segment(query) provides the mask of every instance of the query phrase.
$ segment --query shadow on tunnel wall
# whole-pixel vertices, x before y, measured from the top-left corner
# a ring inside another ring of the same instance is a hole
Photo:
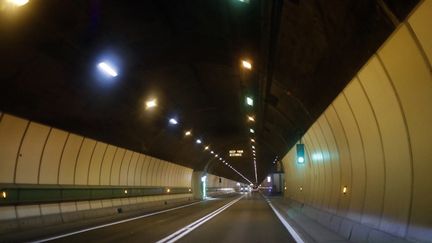
[[[285,196],[310,216],[351,240],[371,240],[375,232],[382,232],[408,240],[432,242],[432,178],[430,174],[432,170],[431,128],[432,122],[432,33],[430,27],[432,12],[432,1],[423,1],[369,60],[346,87],[303,136],[306,152],[305,164],[296,163],[295,147],[288,152],[283,159],[287,186]],[[345,186],[347,191],[342,193]]]

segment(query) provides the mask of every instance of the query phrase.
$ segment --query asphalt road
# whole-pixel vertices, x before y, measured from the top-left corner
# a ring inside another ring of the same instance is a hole
[[[215,200],[210,200],[186,207],[156,215],[81,233],[54,240],[51,242],[156,242],[169,236],[181,229],[190,230],[176,242],[272,242],[295,242],[268,205],[262,196],[258,193],[241,194],[242,198],[230,206],[225,208],[224,205],[231,203],[240,198],[238,194],[231,197],[219,198]],[[214,214],[212,218],[207,218],[212,213],[223,207],[225,209],[218,214]],[[191,230],[192,226],[184,227],[193,224],[200,224]],[[203,219],[208,219],[204,222],[198,220]]]

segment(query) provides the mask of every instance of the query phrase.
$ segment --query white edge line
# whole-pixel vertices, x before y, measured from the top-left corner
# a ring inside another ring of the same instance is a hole
[[[171,243],[176,241],[183,237],[198,227],[214,217],[223,211],[237,202],[242,199],[245,195],[231,201],[225,205],[221,207],[201,218],[176,231],[173,233],[158,241],[156,242],[158,243],[162,243],[167,242]]]
[[[275,208],[270,201],[270,200],[267,199],[267,201],[269,205],[273,211],[282,223],[292,236],[297,243],[304,243],[303,239],[301,239],[301,238],[291,225],[286,221],[283,217]]]
[[[51,237],[42,239],[40,240],[32,241],[30,242],[36,243],[40,243],[54,240],[66,237],[73,235],[82,233],[90,231],[115,225],[143,218],[163,213],[183,208],[191,206],[202,202],[203,201],[199,201],[190,204],[184,205],[177,207],[160,211],[156,212],[131,218],[118,221],[110,223],[92,227],[85,229],[80,230],[64,234]]]

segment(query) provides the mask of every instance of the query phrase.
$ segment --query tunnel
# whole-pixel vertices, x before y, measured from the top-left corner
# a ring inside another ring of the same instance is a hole
[[[364,0],[360,1],[320,0],[146,0],[140,1],[86,0],[45,1],[39,0],[1,0],[0,9],[0,242],[354,242],[432,242],[432,128],[432,24],[432,0]]]

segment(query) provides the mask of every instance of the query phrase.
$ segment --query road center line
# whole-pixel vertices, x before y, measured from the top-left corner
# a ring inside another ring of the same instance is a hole
[[[129,222],[135,220],[152,216],[179,209],[187,207],[203,202],[204,201],[200,201],[189,204],[180,206],[173,208],[168,209],[147,214],[135,217],[122,220],[110,223],[92,227],[72,232],[47,238],[46,238],[39,240],[33,241],[31,242],[38,243],[45,242],[54,240],[67,237],[70,236],[94,230],[111,226],[123,223]]]
[[[156,242],[159,243],[171,243],[176,241],[180,239],[191,232],[192,231],[211,219],[231,206],[243,198],[246,195],[243,195],[238,198],[230,202],[216,210],[184,227],[171,234],[164,238]]]

